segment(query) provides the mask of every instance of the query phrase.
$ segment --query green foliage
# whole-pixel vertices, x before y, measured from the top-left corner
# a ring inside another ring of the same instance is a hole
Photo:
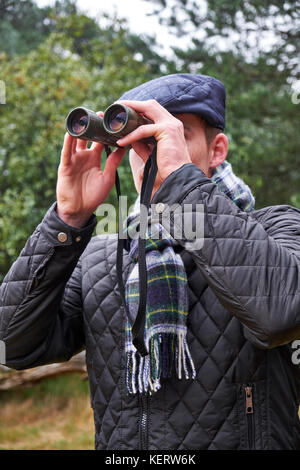
[[[1,190],[0,213],[0,270],[2,277],[8,270],[12,262],[18,255],[28,236],[38,224],[48,208],[55,200],[55,191],[58,165],[65,129],[65,117],[71,108],[82,105],[96,111],[103,110],[114,101],[127,89],[138,85],[148,77],[149,69],[142,61],[134,59],[134,54],[126,48],[125,27],[115,24],[98,38],[89,39],[90,43],[82,45],[82,52],[90,51],[82,59],[74,49],[78,44],[70,34],[70,30],[77,31],[74,25],[91,21],[81,17],[69,17],[70,29],[67,36],[62,32],[53,33],[35,49],[26,54],[10,56],[2,53],[0,57],[1,80],[6,84],[6,104],[0,107],[0,186]],[[132,201],[135,193],[128,161],[126,158],[120,172],[123,195],[128,193]],[[108,33],[113,38],[113,42],[107,42]],[[116,201],[113,193],[108,202]]]
[[[40,8],[31,0],[0,0],[0,32],[1,44],[0,48],[8,54],[21,53],[26,53],[40,44],[51,31],[51,23],[49,18],[50,8]]]
[[[290,83],[298,78],[299,26],[299,1],[234,0],[148,0],[159,7],[155,11],[174,33],[181,35],[189,31],[190,43],[187,50],[174,49],[174,60],[167,60],[161,55],[153,38],[143,35],[138,37],[128,30],[126,22],[115,17],[106,17],[106,27],[100,27],[95,20],[79,12],[74,0],[56,1],[53,7],[40,8],[31,0],[0,0],[0,80],[5,81],[7,105],[0,105],[0,281],[18,255],[26,240],[55,198],[57,170],[65,128],[65,117],[71,108],[82,105],[94,110],[103,110],[126,90],[163,73],[194,72],[212,75],[224,82],[227,90],[227,121],[226,132],[230,139],[229,158],[238,174],[251,186],[256,198],[256,207],[283,203],[292,204],[300,208],[299,179],[298,175],[300,142],[297,117],[298,106],[291,102]],[[122,193],[129,196],[129,206],[133,203],[136,195],[127,157],[118,170]],[[116,196],[113,190],[107,201],[116,204]]]
[[[47,378],[37,382],[34,386],[30,385],[26,387],[21,387],[14,390],[4,391],[0,391],[0,399],[2,405],[9,402],[20,402],[33,398],[33,406],[38,409],[44,408],[50,400],[60,400],[60,406],[63,406],[71,397],[89,396],[89,385],[87,380],[82,380],[83,376],[82,374],[72,372],[65,375],[61,375],[51,378]]]
[[[161,19],[176,35],[189,33],[190,45],[188,49],[173,49],[178,63],[169,71],[202,73],[214,76],[225,84],[227,92],[227,119],[226,132],[230,140],[228,159],[233,163],[233,169],[251,186],[256,198],[256,208],[276,204],[292,204],[300,208],[299,190],[300,138],[298,130],[299,105],[292,104],[290,83],[299,77],[299,42],[300,4],[299,0],[284,1],[246,0],[208,0],[204,1],[182,0],[157,0],[152,2],[160,6],[155,12],[161,14]]]

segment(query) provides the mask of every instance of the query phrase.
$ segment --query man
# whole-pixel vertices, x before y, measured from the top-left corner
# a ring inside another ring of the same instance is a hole
[[[151,203],[161,211],[175,203],[195,208],[198,203],[204,205],[204,245],[200,250],[189,249],[188,240],[183,238],[171,243],[169,253],[172,259],[165,269],[181,268],[182,285],[176,270],[161,276],[161,283],[154,282],[149,262],[149,302],[153,288],[157,307],[170,299],[160,299],[159,285],[175,278],[169,293],[178,293],[176,308],[182,307],[188,294],[188,316],[174,314],[174,331],[178,326],[187,333],[178,343],[164,343],[166,337],[160,333],[158,342],[151,338],[148,356],[142,357],[132,348],[129,362],[125,353],[128,349],[127,309],[123,307],[117,282],[116,261],[117,237],[91,237],[96,223],[93,212],[106,198],[114,184],[116,170],[126,151],[121,147],[111,153],[102,172],[100,166],[102,144],[95,143],[88,150],[85,142],[66,135],[58,173],[57,200],[29,240],[1,286],[1,310],[0,337],[7,346],[7,366],[20,369],[66,360],[85,347],[95,421],[95,449],[300,449],[300,440],[298,412],[299,380],[296,367],[292,362],[290,343],[300,335],[300,211],[287,205],[252,210],[251,192],[244,190],[243,197],[221,177],[212,180],[223,165],[227,154],[227,139],[223,131],[225,124],[225,93],[223,85],[215,78],[199,75],[179,74],[158,78],[124,94],[123,102],[154,122],[140,127],[119,141],[120,146],[131,145],[130,162],[137,191],[141,190],[145,164],[152,150],[142,139],[153,135],[157,142],[157,173]],[[123,277],[127,287],[127,300],[137,295],[130,288],[130,279],[136,267],[130,252],[123,250]],[[159,248],[152,251],[161,261],[167,252]],[[151,354],[151,373],[146,374],[147,359]],[[152,367],[158,357],[163,357],[158,369]],[[159,326],[153,313],[154,328]],[[235,188],[240,188],[232,173]],[[164,265],[159,260],[155,267]]]

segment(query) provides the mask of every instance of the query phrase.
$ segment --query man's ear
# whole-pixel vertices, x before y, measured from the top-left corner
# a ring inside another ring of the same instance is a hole
[[[220,165],[226,158],[228,150],[228,140],[227,136],[223,133],[218,133],[213,140],[210,145],[209,152],[209,169],[213,169]]]

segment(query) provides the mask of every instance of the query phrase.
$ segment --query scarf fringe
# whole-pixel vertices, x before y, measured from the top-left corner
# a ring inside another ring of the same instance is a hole
[[[188,380],[191,374],[192,379],[196,377],[196,372],[186,339],[186,332],[179,331],[175,333],[164,333],[156,334],[148,339],[147,343],[149,354],[142,358],[137,350],[130,350],[126,352],[126,383],[129,394],[144,393],[156,393],[161,387],[161,380],[172,376],[175,368],[177,378],[181,380],[183,376]]]

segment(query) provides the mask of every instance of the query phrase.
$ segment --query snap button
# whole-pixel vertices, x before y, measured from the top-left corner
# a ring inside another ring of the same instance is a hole
[[[67,238],[68,238],[66,233],[62,232],[60,232],[57,237],[60,242],[62,243],[66,242]]]
[[[78,236],[75,238],[76,242],[80,242],[81,238],[81,236]]]
[[[155,209],[158,214],[162,213],[163,212],[165,208],[165,204],[161,202],[159,202],[158,204],[157,202]]]

